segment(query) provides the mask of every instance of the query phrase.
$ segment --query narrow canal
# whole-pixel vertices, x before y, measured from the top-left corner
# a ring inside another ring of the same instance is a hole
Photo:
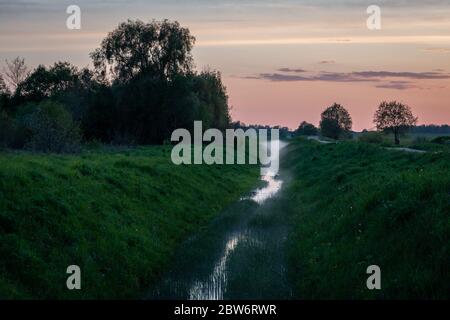
[[[284,249],[284,245],[287,235],[287,225],[281,201],[274,201],[282,191],[286,178],[282,175],[268,173],[261,177],[264,185],[230,206],[215,218],[208,227],[194,237],[185,242],[176,253],[170,269],[160,282],[150,290],[146,299],[179,299],[202,300],[242,299],[286,299],[290,297],[291,293],[286,276]],[[279,142],[280,152],[275,154],[283,155],[283,149],[287,143]]]

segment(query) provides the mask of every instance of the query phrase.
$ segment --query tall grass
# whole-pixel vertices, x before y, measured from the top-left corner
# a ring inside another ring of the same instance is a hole
[[[208,166],[204,165],[176,166],[171,163],[169,147],[147,147],[143,148],[87,152],[80,155],[40,155],[25,153],[1,153],[0,159],[0,298],[42,298],[73,299],[112,298],[135,298],[151,286],[167,265],[176,246],[192,233],[202,227],[223,208],[249,190],[257,181],[259,172],[257,166]],[[66,287],[66,268],[70,265],[80,265],[82,275],[82,290],[69,291]]]
[[[445,147],[438,153],[417,154],[386,150],[382,147],[360,143],[345,142],[333,145],[320,145],[314,142],[296,141],[290,147],[285,168],[291,168],[294,180],[284,194],[290,203],[289,212],[292,228],[288,244],[289,270],[297,298],[377,299],[448,298],[450,294],[450,153]],[[382,273],[382,290],[369,291],[366,286],[367,275],[366,270],[369,265],[379,265]]]

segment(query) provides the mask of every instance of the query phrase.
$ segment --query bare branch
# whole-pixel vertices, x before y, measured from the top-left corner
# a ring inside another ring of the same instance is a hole
[[[9,91],[7,86],[3,78],[2,74],[0,74],[0,95],[7,94],[9,94]]]
[[[3,68],[4,79],[7,83],[12,91],[14,92],[19,84],[26,79],[29,74],[29,70],[25,63],[25,59],[23,58],[17,57],[11,61],[5,60],[6,64],[6,68]]]

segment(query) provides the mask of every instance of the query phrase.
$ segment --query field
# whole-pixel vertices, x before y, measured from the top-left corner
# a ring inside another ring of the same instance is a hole
[[[257,182],[260,170],[254,166],[174,166],[170,160],[170,147],[161,146],[131,149],[86,151],[79,155],[44,155],[25,153],[0,153],[0,298],[48,298],[71,299],[112,298],[138,298],[164,270],[171,258],[175,247],[190,235],[197,232],[223,208],[250,190]],[[82,290],[69,291],[66,287],[66,268],[70,265],[79,265],[82,271]]]
[[[450,291],[449,259],[450,255],[450,151],[442,145],[441,150],[420,154],[387,150],[383,146],[352,142],[323,145],[316,142],[298,140],[291,143],[284,167],[293,177],[293,181],[285,192],[282,201],[289,203],[289,213],[292,227],[288,243],[289,269],[296,297],[305,299],[318,298],[357,299],[424,298],[448,298]],[[366,268],[371,265],[379,265],[382,273],[382,291],[369,291],[366,286]]]

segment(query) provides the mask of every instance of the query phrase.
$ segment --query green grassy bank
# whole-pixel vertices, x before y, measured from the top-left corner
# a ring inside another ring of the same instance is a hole
[[[285,164],[293,177],[292,182],[285,192],[292,228],[288,243],[289,271],[297,298],[346,298],[378,299],[400,298],[450,298],[450,152],[445,148],[440,152],[420,154],[386,150],[380,146],[351,142],[325,145],[299,140],[290,144]],[[369,265],[378,265],[381,269],[381,290],[369,291],[366,286],[367,275],[366,270]]]
[[[25,153],[0,153],[0,298],[83,298],[136,298],[151,285],[168,263],[175,248],[178,244],[204,225],[222,209],[254,186],[259,176],[259,169],[254,166],[175,166],[170,162],[170,147],[150,147],[129,150],[85,152],[80,155],[36,155]],[[66,287],[66,268],[70,265],[81,266],[82,290],[69,291]]]

